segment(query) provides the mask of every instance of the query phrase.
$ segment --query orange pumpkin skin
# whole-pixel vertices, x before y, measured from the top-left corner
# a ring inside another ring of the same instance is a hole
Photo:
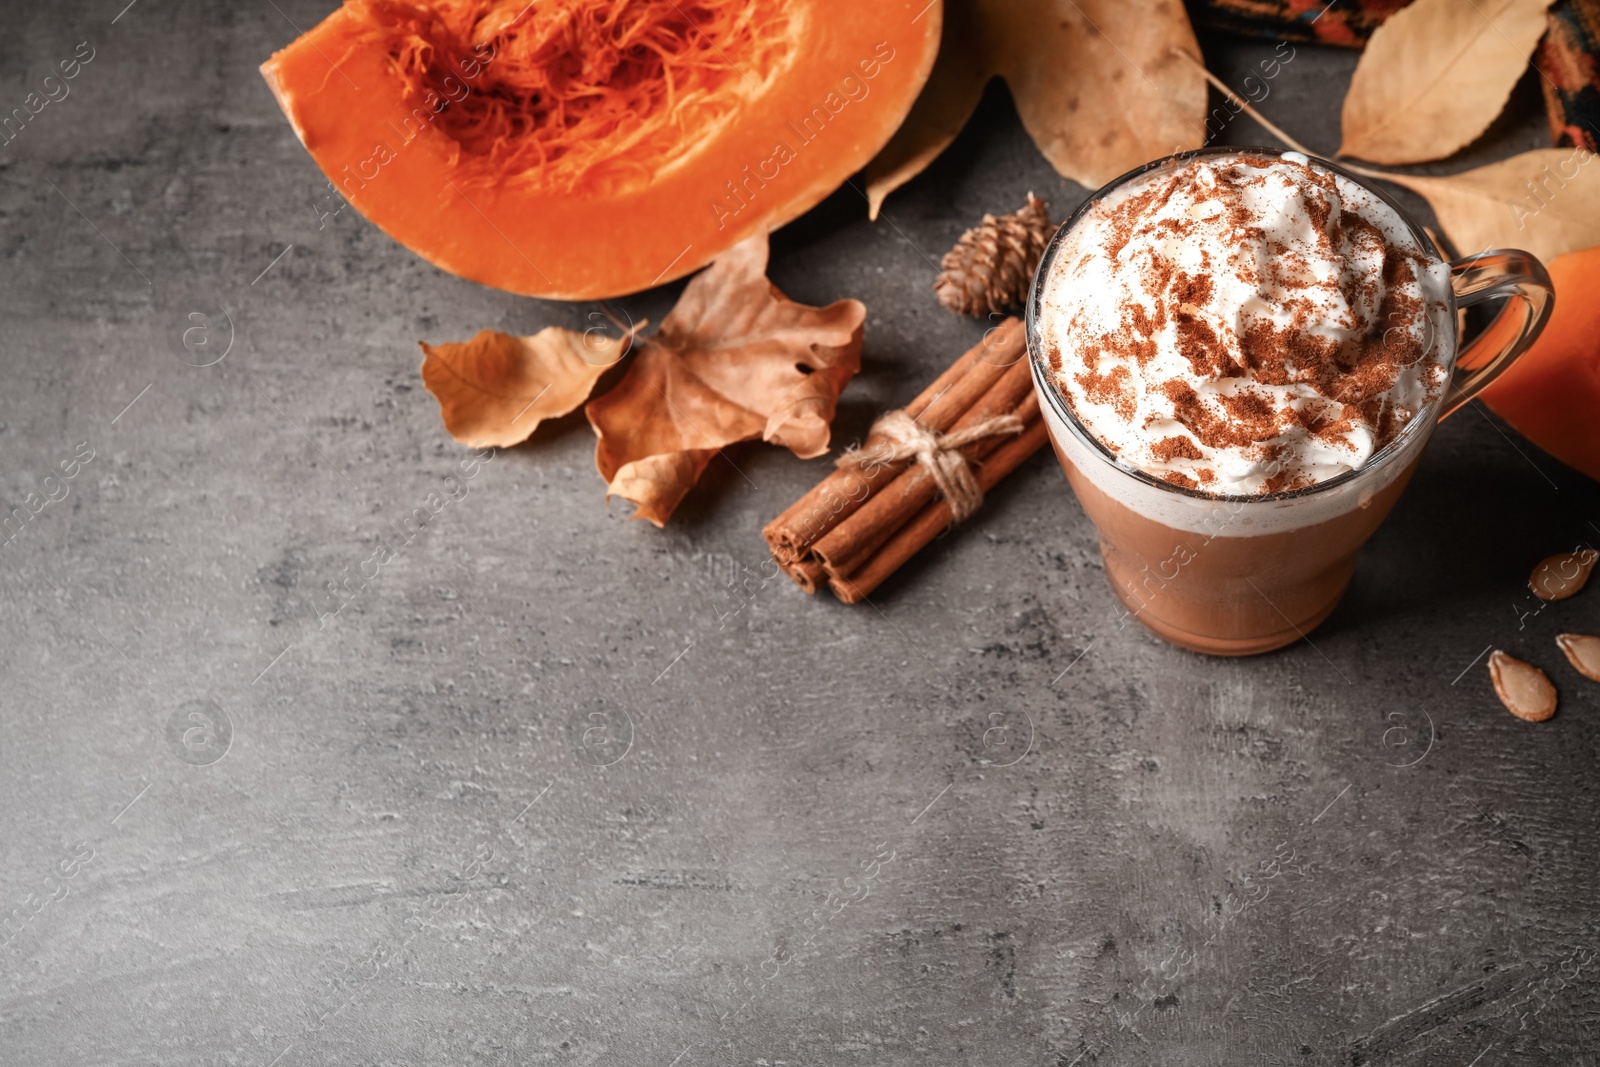
[[[521,76],[530,60],[515,50],[531,33],[519,19],[558,18],[591,0],[431,0],[347,0],[346,5],[262,65],[262,73],[302,142],[342,197],[389,235],[444,271],[525,295],[576,300],[623,295],[687,275],[748,235],[780,226],[813,207],[876,154],[903,120],[932,68],[940,37],[943,0],[741,0],[757,14],[745,18],[745,34],[760,38],[762,70],[742,69],[740,47],[687,31],[674,39],[701,45],[701,77],[723,80],[697,98],[705,111],[656,130],[654,143],[629,144],[628,112],[610,133],[578,132],[552,150],[592,159],[592,170],[550,179],[544,164],[516,171],[481,146],[465,147],[459,127],[468,107],[495,108],[521,116],[526,101],[542,99],[521,83],[509,93],[499,79]],[[449,56],[432,47],[427,83],[417,81],[418,49],[407,50],[383,20],[404,16],[421,23],[443,11],[459,22],[466,7],[479,22],[480,51]],[[689,0],[613,0],[606,13],[631,9],[697,13]],[[589,61],[584,55],[556,54],[551,79]],[[495,153],[517,150],[514,133],[492,146]],[[676,82],[660,91],[687,98]],[[712,70],[716,53],[733,69]]]
[[[1551,317],[1531,348],[1481,394],[1486,405],[1524,436],[1556,459],[1600,481],[1600,246],[1556,257],[1547,265],[1557,295]]]

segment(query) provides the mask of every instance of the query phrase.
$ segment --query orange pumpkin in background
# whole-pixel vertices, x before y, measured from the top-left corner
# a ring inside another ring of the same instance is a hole
[[[942,0],[431,0],[348,0],[342,8],[266,62],[261,70],[301,140],[340,195],[393,238],[444,270],[495,287],[534,296],[581,300],[626,294],[686,275],[752,233],[780,226],[817,204],[877,153],[901,123],[931,70],[940,40]]]
[[[1480,395],[1486,404],[1515,429],[1554,458],[1600,481],[1600,246],[1558,256],[1547,265],[1556,294],[1552,316],[1532,347]]]

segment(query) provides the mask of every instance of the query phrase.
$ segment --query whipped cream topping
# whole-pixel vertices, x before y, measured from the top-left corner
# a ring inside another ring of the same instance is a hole
[[[1085,212],[1057,250],[1039,300],[1037,326],[1054,382],[1082,424],[1124,464],[1182,486],[1218,495],[1262,495],[1302,488],[1362,466],[1415,418],[1431,414],[1447,383],[1453,351],[1449,267],[1421,247],[1398,213],[1370,191],[1296,153],[1197,158],[1149,173],[1120,186]]]

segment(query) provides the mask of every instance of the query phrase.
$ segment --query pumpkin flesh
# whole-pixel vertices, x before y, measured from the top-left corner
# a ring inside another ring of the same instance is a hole
[[[264,75],[297,133],[341,197],[397,240],[444,270],[525,295],[578,299],[620,295],[683,276],[757,230],[776,228],[814,206],[876,153],[909,110],[933,63],[942,16],[940,0],[854,0],[846,6],[813,0],[435,0],[426,6],[401,0],[352,0],[262,66]]]

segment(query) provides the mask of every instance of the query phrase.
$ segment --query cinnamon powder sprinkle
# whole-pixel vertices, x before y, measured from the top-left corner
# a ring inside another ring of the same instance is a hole
[[[1197,460],[1204,459],[1203,454],[1192,439],[1181,435],[1174,435],[1162,439],[1152,446],[1152,453],[1161,462],[1169,462],[1178,457]]]
[[[1075,379],[1093,402],[1113,408],[1123,419],[1130,421],[1136,416],[1137,404],[1130,373],[1125,366],[1118,365],[1103,374],[1092,368],[1077,375]]]
[[[1287,157],[1241,154],[1217,164],[1195,161],[1151,177],[1148,185],[1098,205],[1100,246],[1083,253],[1079,263],[1114,261],[1109,275],[1137,271],[1119,310],[1083,302],[1069,318],[1061,349],[1047,349],[1051,365],[1080,388],[1083,400],[1132,427],[1141,418],[1162,428],[1137,441],[1137,450],[1168,470],[1147,469],[1170,482],[1192,488],[1218,483],[1217,466],[1200,464],[1224,449],[1254,465],[1257,491],[1276,494],[1316,483],[1306,465],[1304,441],[1315,440],[1319,457],[1348,451],[1353,465],[1363,462],[1370,430],[1372,452],[1383,448],[1411,422],[1420,389],[1431,404],[1449,377],[1444,365],[1415,369],[1432,355],[1425,327],[1432,308],[1422,277],[1438,267],[1427,251],[1411,245],[1387,217],[1372,214],[1372,199],[1355,199],[1334,172]],[[1175,354],[1183,371],[1156,373]]]

